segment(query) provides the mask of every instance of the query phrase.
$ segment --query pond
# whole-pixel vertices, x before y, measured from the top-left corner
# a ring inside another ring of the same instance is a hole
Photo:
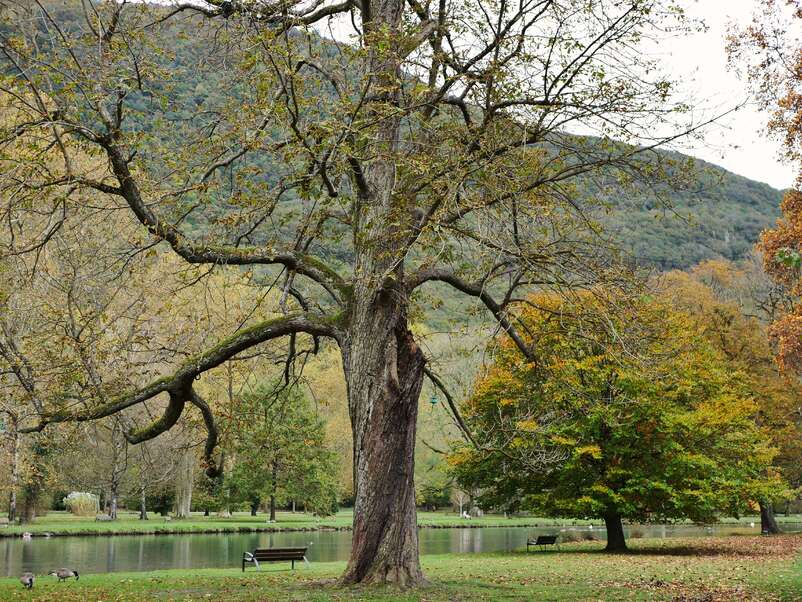
[[[102,537],[36,537],[30,540],[19,538],[0,538],[0,576],[19,576],[24,570],[42,574],[61,567],[76,569],[82,573],[124,572],[176,568],[232,567],[240,565],[243,552],[258,547],[309,547],[307,558],[312,562],[347,560],[350,548],[351,534],[347,531],[315,531],[309,532],[254,533],[246,534],[135,535]],[[421,554],[467,553],[509,551],[525,546],[527,535],[559,533],[560,527],[527,528],[523,527],[485,527],[478,528],[423,529],[419,530]],[[626,527],[644,537],[686,537],[729,534],[733,531],[758,534],[760,529],[733,525],[702,527],[690,525],[651,525]],[[604,539],[605,533],[601,525],[591,529],[587,527],[568,528],[581,536],[591,532],[599,539]],[[788,530],[802,529],[802,525],[785,524]]]

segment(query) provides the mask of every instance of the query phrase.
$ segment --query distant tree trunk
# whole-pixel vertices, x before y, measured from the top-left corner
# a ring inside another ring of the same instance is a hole
[[[255,517],[256,515],[257,517],[257,512],[260,501],[261,500],[257,499],[251,501],[250,506],[251,516]]]
[[[8,518],[10,522],[16,521],[17,515],[17,491],[19,484],[19,467],[20,445],[20,436],[16,427],[16,421],[12,422],[13,433],[11,437],[12,443],[12,458],[9,499],[8,508]]]
[[[176,479],[176,506],[175,513],[177,518],[189,518],[191,514],[191,505],[194,481],[195,465],[195,458],[192,450],[186,449],[183,454]]]
[[[270,514],[269,519],[272,523],[276,521],[276,501],[275,494],[277,490],[278,478],[278,464],[275,460],[272,465],[271,477],[272,483],[271,493],[270,500]]]
[[[210,515],[210,511],[208,507],[207,506],[204,510],[204,517],[209,517]]]
[[[604,516],[604,518],[607,534],[607,544],[605,550],[609,552],[623,552],[627,551],[627,547],[624,534],[621,516],[618,513],[612,512]]]
[[[222,497],[222,501],[221,505],[217,511],[217,516],[227,518],[231,516],[230,507],[230,502],[231,494],[229,482],[225,477],[230,466],[233,462],[231,457],[222,452],[219,465],[220,467],[220,473],[217,478],[221,484],[220,489]]]
[[[766,500],[761,500],[759,504],[761,516],[761,532],[769,534],[779,534],[781,531],[776,521],[772,503]]]
[[[113,519],[117,519],[118,495],[118,483],[112,483],[110,497],[109,516]]]
[[[109,509],[108,513],[111,518],[116,520],[119,500],[119,493],[123,477],[128,467],[128,452],[127,441],[124,437],[122,430],[122,426],[119,420],[115,420],[112,426],[110,437],[112,452],[111,472],[109,482]]]
[[[291,503],[291,512],[294,513],[296,512],[296,502],[294,499]]]
[[[35,436],[32,442],[29,467],[31,472],[21,489],[24,496],[23,510],[20,519],[21,523],[30,523],[36,518],[38,505],[48,473],[48,466],[47,462],[50,452],[49,442],[45,434],[41,433]]]
[[[144,485],[140,485],[140,507],[139,520],[149,520],[148,518],[146,504],[146,489]]]
[[[37,481],[26,484],[23,488],[24,498],[23,509],[20,518],[20,523],[28,523],[33,522],[36,516],[37,507],[42,488],[40,483]]]

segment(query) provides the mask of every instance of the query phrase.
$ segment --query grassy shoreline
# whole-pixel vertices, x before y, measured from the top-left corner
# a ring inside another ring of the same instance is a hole
[[[352,511],[342,511],[333,517],[321,518],[302,513],[279,512],[275,523],[266,522],[266,515],[253,517],[246,513],[237,513],[227,518],[213,516],[205,517],[198,513],[187,519],[168,519],[154,515],[147,521],[140,521],[136,513],[122,512],[117,521],[97,522],[92,518],[75,517],[63,512],[52,512],[32,523],[7,527],[0,530],[0,537],[18,537],[27,532],[34,536],[84,536],[159,535],[196,533],[200,534],[229,533],[324,531],[351,531]],[[509,518],[493,515],[468,520],[459,518],[456,514],[420,512],[418,518],[419,528],[456,528],[563,526],[571,524],[587,524],[587,521],[575,521],[533,518]]]
[[[802,599],[802,535],[770,537],[731,537],[635,541],[629,554],[603,554],[599,543],[582,542],[563,546],[562,551],[422,556],[422,566],[430,584],[423,588],[403,591],[385,587],[340,587],[335,581],[344,568],[343,562],[313,563],[311,567],[292,571],[278,564],[242,574],[238,568],[157,571],[138,573],[86,574],[78,581],[57,584],[54,577],[38,576],[33,591],[23,590],[16,578],[0,578],[0,600],[120,601],[149,599],[190,600],[216,599],[238,601],[275,600],[319,601],[368,600],[395,602],[468,600],[703,600],[712,602],[720,600],[789,601]]]
[[[352,510],[343,510],[333,517],[321,518],[302,513],[279,512],[275,523],[266,522],[265,514],[253,517],[246,513],[237,513],[227,518],[213,516],[205,517],[200,513],[194,513],[191,518],[179,520],[167,520],[163,517],[154,515],[147,521],[138,521],[138,514],[133,512],[121,512],[117,521],[97,522],[92,518],[76,517],[63,512],[52,512],[30,524],[8,526],[0,529],[0,538],[18,537],[27,532],[34,536],[94,536],[154,535],[277,532],[332,531],[350,531],[352,521]],[[418,515],[419,528],[553,527],[586,526],[590,524],[600,527],[600,521],[544,518],[540,517],[506,517],[499,515],[486,515],[480,518],[462,519],[454,513],[420,511]],[[746,528],[753,522],[759,526],[759,517],[743,517],[739,519],[722,520],[719,525]],[[802,523],[802,517],[795,515],[790,517],[781,517],[780,523]]]

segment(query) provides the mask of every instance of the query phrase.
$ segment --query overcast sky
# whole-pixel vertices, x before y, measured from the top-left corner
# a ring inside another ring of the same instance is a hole
[[[748,24],[756,4],[755,0],[683,0],[690,17],[703,19],[708,27],[707,31],[666,44],[666,70],[703,104],[710,108],[717,107],[726,108],[748,98],[745,84],[726,68],[725,38],[730,22]],[[759,113],[753,104],[722,120],[721,126],[714,126],[706,137],[706,143],[690,149],[694,155],[722,166],[736,173],[782,188],[791,187],[795,174],[791,166],[779,161],[777,143],[767,140],[763,132],[767,115]]]

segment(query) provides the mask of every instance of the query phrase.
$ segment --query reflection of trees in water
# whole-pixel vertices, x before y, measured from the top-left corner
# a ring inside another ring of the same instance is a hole
[[[117,549],[116,540],[112,537],[107,540],[107,547],[105,556],[107,560],[106,563],[106,572],[113,572],[117,565]]]
[[[0,576],[18,577],[25,570],[40,575],[63,566],[88,574],[93,573],[181,568],[238,567],[242,552],[260,547],[309,547],[307,557],[313,563],[347,560],[352,538],[350,532],[321,531],[317,532],[300,532],[157,536],[35,538],[26,541],[19,537],[0,539]],[[559,533],[560,527],[421,529],[418,533],[423,554],[468,554],[480,552],[508,551],[524,548],[527,535]],[[723,535],[739,526],[732,524],[722,524],[711,527],[681,524],[677,525],[650,525],[636,526],[646,538],[686,537]],[[580,535],[588,532],[587,526],[566,529]],[[592,533],[603,540],[605,536],[604,529],[594,528]],[[802,530],[802,524],[785,523],[789,530]],[[749,525],[739,525],[747,530]]]
[[[10,576],[22,572],[14,562],[15,557],[12,553],[13,548],[10,539],[4,539],[0,544],[0,549],[2,549],[3,557],[3,574]]]
[[[138,547],[137,570],[144,570],[143,564],[144,560],[144,539],[139,538]]]

